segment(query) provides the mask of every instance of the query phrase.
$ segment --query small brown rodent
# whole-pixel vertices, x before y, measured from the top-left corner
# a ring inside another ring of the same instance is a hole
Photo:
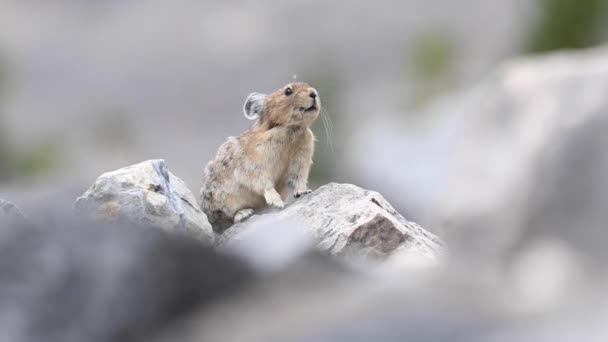
[[[283,208],[285,201],[291,196],[298,197],[311,192],[307,187],[308,174],[312,163],[315,139],[310,127],[317,118],[321,107],[320,99],[316,90],[306,83],[291,83],[269,95],[253,93],[248,96],[243,108],[246,118],[256,121],[253,126],[238,137],[230,137],[219,149],[214,159],[208,163],[204,171],[203,184],[200,193],[200,206],[217,232],[221,232],[234,223],[239,222],[251,216],[255,211],[268,207]]]

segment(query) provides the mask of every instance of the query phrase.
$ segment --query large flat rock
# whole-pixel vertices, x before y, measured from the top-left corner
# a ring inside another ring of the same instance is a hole
[[[317,244],[319,249],[333,255],[339,256],[383,260],[407,255],[407,258],[430,260],[437,260],[443,245],[438,238],[415,223],[408,221],[396,211],[379,193],[363,189],[350,184],[339,184],[331,183],[296,201],[280,211],[255,216],[226,230],[218,239],[218,245],[225,245],[240,239],[259,227],[261,222],[292,222],[304,228]],[[285,229],[292,229],[289,224],[285,224]]]

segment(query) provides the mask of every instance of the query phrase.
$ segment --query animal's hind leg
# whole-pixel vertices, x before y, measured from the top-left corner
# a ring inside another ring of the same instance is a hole
[[[242,209],[237,212],[234,217],[234,223],[242,222],[243,221],[250,217],[254,214],[254,209],[249,208],[247,209]]]

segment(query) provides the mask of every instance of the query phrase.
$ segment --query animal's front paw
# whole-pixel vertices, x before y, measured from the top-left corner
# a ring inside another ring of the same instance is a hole
[[[275,207],[280,209],[284,208],[284,203],[280,196],[274,189],[270,191],[266,191],[264,195],[266,202],[269,206]]]
[[[249,209],[251,208],[247,209],[243,209],[238,211],[234,217],[234,222],[236,223],[241,222],[252,216],[254,213],[254,209]]]
[[[312,193],[312,190],[308,189],[306,190],[300,191],[295,193],[294,196],[294,198],[299,198],[305,195]]]

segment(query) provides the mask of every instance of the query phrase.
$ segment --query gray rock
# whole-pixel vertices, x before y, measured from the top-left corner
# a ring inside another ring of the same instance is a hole
[[[240,239],[253,229],[260,229],[260,221],[284,223],[286,230],[296,225],[302,227],[316,242],[319,249],[332,255],[377,260],[383,260],[403,257],[409,259],[422,259],[428,261],[437,261],[443,245],[438,238],[414,223],[406,221],[379,193],[362,189],[354,185],[331,183],[292,203],[281,211],[255,216],[226,230],[218,239],[218,245],[224,245]]]
[[[539,238],[557,238],[603,262],[607,254],[603,243],[608,237],[606,231],[608,194],[605,190],[608,185],[608,152],[606,148],[608,121],[608,47],[593,50],[563,53],[548,56],[515,60],[506,65],[483,84],[454,100],[443,108],[446,114],[459,115],[467,122],[462,132],[463,139],[458,143],[454,155],[457,162],[451,183],[439,197],[434,212],[437,223],[452,235],[449,239],[465,246],[475,244],[468,250],[483,250],[486,255],[495,255],[502,251],[512,251]]]
[[[450,249],[466,253],[479,260],[509,255],[534,238],[556,237],[602,261],[608,256],[602,242],[607,240],[608,202],[608,137],[608,46],[594,49],[511,60],[478,84],[440,99],[404,123],[386,122],[379,128],[364,126],[349,144],[358,150],[345,167],[366,176],[347,175],[353,179],[372,185],[387,196],[395,198],[394,205],[433,232],[437,232],[450,244]]]
[[[169,172],[164,160],[151,160],[103,174],[96,181],[94,185],[75,201],[76,212],[93,213],[96,218],[102,221],[111,222],[124,220],[138,224],[153,225],[169,231],[185,231],[203,240],[212,242],[214,235],[205,214],[199,209],[195,198],[183,181]]]
[[[0,221],[8,220],[11,221],[25,221],[25,217],[19,209],[12,203],[2,199],[0,199]]]
[[[0,224],[0,327],[2,331],[2,341],[21,342],[68,342],[147,341],[157,331],[188,315],[193,310],[227,297],[253,280],[254,274],[240,261],[220,255],[211,248],[186,235],[178,234],[165,234],[159,229],[149,229],[128,224],[102,224],[76,220],[73,216],[57,222],[53,220],[40,224]]]

